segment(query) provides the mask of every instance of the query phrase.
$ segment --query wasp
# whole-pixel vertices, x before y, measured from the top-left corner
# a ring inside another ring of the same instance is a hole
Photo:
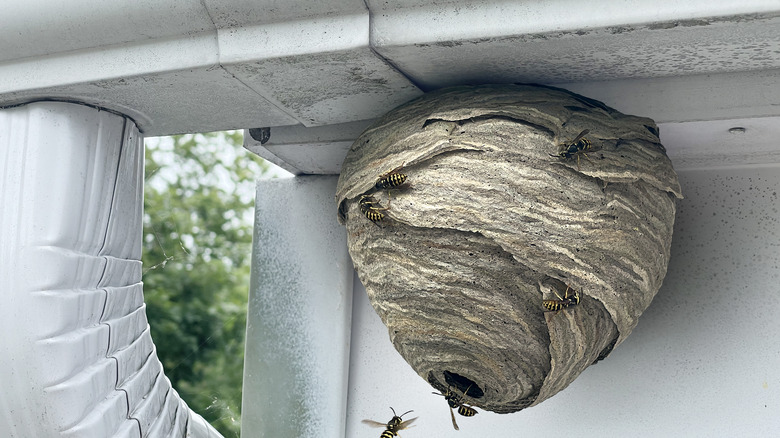
[[[433,394],[439,395],[444,397],[448,404],[450,409],[452,423],[455,430],[459,430],[454,413],[454,409],[457,409],[458,414],[462,416],[469,417],[476,415],[478,411],[472,407],[465,404],[460,396],[454,392],[448,387],[447,391],[444,393],[433,392]]]
[[[398,436],[398,432],[408,428],[411,423],[415,421],[418,417],[413,418],[402,422],[402,416],[414,411],[410,410],[398,416],[392,407],[390,408],[394,415],[390,421],[385,424],[380,422],[366,419],[361,421],[373,427],[383,427],[387,429],[381,433],[380,438],[392,438]]]
[[[389,210],[390,207],[381,207],[378,200],[372,195],[363,194],[359,200],[359,206],[361,211],[368,219],[377,224],[385,218],[385,214],[381,212],[384,211]]]
[[[550,154],[552,156],[567,160],[577,157],[577,168],[580,169],[579,163],[580,161],[580,155],[584,156],[586,159],[590,160],[585,152],[592,149],[592,143],[583,136],[587,135],[590,132],[589,129],[585,129],[576,136],[573,140],[560,144],[558,154],[554,155]]]
[[[379,176],[375,184],[375,188],[378,190],[382,190],[387,189],[398,187],[404,184],[407,179],[407,175],[399,172],[403,167],[403,163],[402,165],[394,169]]]
[[[553,288],[553,291],[558,299],[544,300],[543,299],[542,304],[546,312],[556,312],[555,316],[562,310],[580,303],[580,298],[578,292],[567,285],[563,299]],[[570,298],[569,291],[574,291]]]

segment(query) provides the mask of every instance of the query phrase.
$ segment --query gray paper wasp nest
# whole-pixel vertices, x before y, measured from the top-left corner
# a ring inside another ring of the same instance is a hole
[[[514,412],[543,401],[568,386],[586,367],[603,358],[628,336],[662,284],[669,258],[676,199],[681,198],[679,183],[652,120],[619,113],[600,102],[560,89],[525,84],[449,88],[433,92],[395,109],[377,121],[355,141],[344,162],[336,197],[340,220],[347,225],[349,253],[372,304],[389,331],[394,346],[417,373],[438,390],[465,393],[465,403],[500,413]]]

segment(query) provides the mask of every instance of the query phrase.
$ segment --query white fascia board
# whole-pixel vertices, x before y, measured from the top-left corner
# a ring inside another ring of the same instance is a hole
[[[217,28],[232,28],[263,23],[277,23],[309,18],[368,13],[363,0],[326,0],[314,2],[307,0],[140,0],[128,1],[72,0],[61,2],[48,0],[4,1],[3,12],[0,16],[0,62],[4,61],[149,40],[189,36],[206,32],[215,33]]]
[[[0,16],[0,62],[15,59],[48,55],[92,48],[112,46],[133,42],[198,34],[205,32],[215,33],[216,29],[208,13],[199,0],[144,0],[122,1],[80,0],[57,1],[45,0],[27,0],[23,1],[5,1]]]
[[[238,63],[253,62],[269,59],[368,48],[369,44],[369,20],[368,11],[364,13],[340,16],[334,16],[256,25],[234,28],[218,29],[218,37],[221,63],[227,66]]]
[[[219,66],[219,54],[215,33],[203,33],[186,37],[160,39],[73,51],[10,61],[0,64],[0,94],[38,89],[48,87],[78,84],[188,69],[206,68]]]
[[[244,27],[259,24],[265,24],[312,19],[319,17],[324,18],[368,12],[364,0],[320,0],[316,1],[308,0],[202,0],[217,28],[227,28]]]

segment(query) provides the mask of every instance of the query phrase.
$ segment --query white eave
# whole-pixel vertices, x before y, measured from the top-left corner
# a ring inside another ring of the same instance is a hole
[[[702,165],[698,158],[714,159],[708,148],[713,142],[691,141],[702,129],[753,123],[763,136],[778,138],[780,110],[780,2],[752,0],[737,2],[724,0],[585,2],[580,0],[534,1],[421,1],[335,0],[316,2],[297,0],[147,0],[128,2],[30,0],[6,5],[0,19],[0,108],[42,99],[72,100],[105,107],[131,116],[147,136],[229,129],[271,127],[271,138],[263,144],[247,135],[247,147],[296,173],[337,173],[345,150],[362,125],[396,106],[430,90],[456,84],[532,82],[558,86],[598,99],[621,111],[653,118],[661,124],[662,138],[674,161]],[[774,160],[774,151],[738,152],[738,161]],[[728,144],[726,136],[713,141]]]

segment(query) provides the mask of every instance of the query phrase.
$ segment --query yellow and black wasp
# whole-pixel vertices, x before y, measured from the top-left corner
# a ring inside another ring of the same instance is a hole
[[[394,169],[379,176],[375,184],[375,189],[380,190],[389,189],[398,187],[404,184],[407,179],[407,175],[399,172],[404,166],[403,163],[402,165]]]
[[[589,129],[585,129],[572,140],[559,145],[559,150],[557,155],[550,154],[551,156],[566,160],[576,157],[578,171],[580,168],[580,157],[581,155],[590,160],[585,152],[592,149],[592,142],[583,136],[587,135],[590,132]]]
[[[377,224],[385,218],[383,211],[389,210],[390,207],[381,207],[378,200],[373,195],[363,194],[359,200],[359,206],[361,211],[368,219]]]
[[[465,404],[460,396],[454,392],[448,387],[447,391],[444,393],[433,392],[433,394],[439,395],[444,397],[448,404],[450,409],[452,423],[455,430],[459,430],[454,413],[454,409],[457,409],[458,414],[462,416],[469,417],[476,415],[478,411],[472,407]]]
[[[416,417],[402,422],[402,416],[414,411],[410,410],[400,415],[397,415],[392,407],[390,407],[394,415],[390,421],[386,423],[383,423],[366,419],[361,421],[373,427],[384,427],[386,430],[382,432],[379,438],[391,438],[399,436],[398,432],[409,427],[410,424],[415,421],[418,417]]]
[[[553,289],[554,293],[558,299],[543,300],[542,304],[545,309],[545,312],[556,312],[554,316],[558,314],[562,310],[579,304],[580,300],[578,292],[567,285],[564,293],[564,297],[562,297]],[[569,293],[570,289],[573,293],[570,297]]]

